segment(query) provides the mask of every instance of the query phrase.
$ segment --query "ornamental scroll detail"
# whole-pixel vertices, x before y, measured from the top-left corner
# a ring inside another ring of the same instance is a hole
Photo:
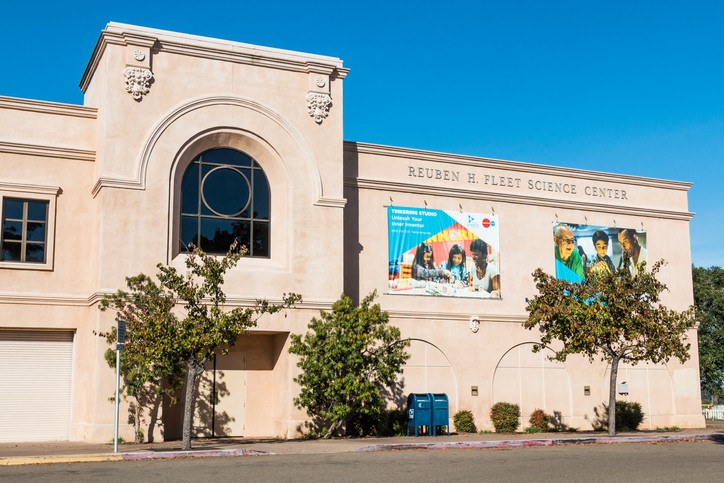
[[[126,91],[131,94],[136,101],[141,101],[144,95],[148,94],[153,78],[152,72],[148,68],[132,67],[126,67],[123,72],[125,77]]]
[[[328,117],[329,111],[332,105],[332,100],[330,95],[326,93],[313,92],[309,92],[306,97],[308,112],[311,117],[319,124],[320,124]]]

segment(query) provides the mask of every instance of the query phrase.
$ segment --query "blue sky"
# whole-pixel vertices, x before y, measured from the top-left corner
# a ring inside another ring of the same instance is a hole
[[[0,45],[4,46],[4,72],[0,79],[0,95],[82,104],[79,82],[101,29],[111,21],[339,57],[352,70],[345,81],[345,139],[349,140],[693,182],[688,206],[696,215],[691,223],[692,256],[695,266],[724,266],[724,186],[722,182],[724,149],[724,2],[710,1],[484,1],[347,2],[320,0],[309,2],[275,1],[108,1],[26,2],[6,0],[1,10]]]

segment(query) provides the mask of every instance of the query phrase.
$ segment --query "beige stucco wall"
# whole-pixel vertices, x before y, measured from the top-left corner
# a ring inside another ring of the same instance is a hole
[[[291,405],[291,363],[286,354],[289,331],[301,332],[319,308],[327,308],[342,291],[342,270],[328,272],[318,259],[342,259],[342,80],[347,73],[339,59],[278,50],[111,23],[102,33],[80,85],[85,94],[85,108],[17,99],[0,99],[4,130],[0,142],[3,183],[43,185],[59,188],[56,205],[53,266],[45,270],[4,269],[0,282],[1,328],[65,328],[76,332],[71,439],[106,441],[112,433],[113,407],[108,401],[114,387],[113,373],[102,358],[106,343],[92,334],[114,325],[114,314],[97,311],[98,296],[124,287],[124,277],[142,272],[153,274],[159,261],[182,267],[185,255],[179,254],[177,217],[181,176],[192,158],[209,148],[232,147],[249,153],[265,171],[271,187],[271,258],[242,260],[225,278],[230,305],[250,305],[257,297],[279,300],[283,292],[302,293],[305,301],[292,313],[261,320],[258,328],[268,335],[242,339],[235,351],[243,354],[251,368],[246,381],[255,387],[254,397],[241,403],[250,410],[246,435],[285,435],[305,417]],[[126,92],[123,71],[127,66],[151,68],[154,80],[149,92],[138,101]],[[330,94],[333,106],[319,122],[309,114],[306,96],[310,91]],[[176,409],[170,409],[166,418],[155,423],[153,438],[164,437]],[[132,438],[131,427],[122,423],[121,434]],[[282,355],[263,363],[271,351]],[[136,51],[143,51],[144,60],[139,62]]]
[[[538,266],[552,272],[551,222],[561,221],[612,226],[643,226],[649,235],[649,260],[665,258],[670,262],[661,275],[672,289],[665,299],[672,308],[683,309],[692,303],[687,202],[688,184],[354,143],[342,143],[343,83],[347,70],[339,59],[254,46],[112,23],[102,32],[82,80],[84,107],[0,97],[0,191],[22,196],[25,191],[53,199],[52,264],[31,269],[0,263],[0,329],[63,329],[75,332],[70,440],[107,441],[112,437],[114,374],[102,357],[107,344],[93,333],[107,330],[115,323],[113,314],[97,310],[99,298],[124,286],[124,277],[142,272],[152,275],[158,262],[184,267],[177,243],[181,176],[193,157],[210,148],[229,147],[247,152],[264,168],[271,188],[271,256],[267,259],[245,258],[225,277],[230,306],[247,306],[262,297],[277,301],[285,291],[303,294],[304,302],[283,314],[262,318],[216,369],[232,388],[220,403],[229,419],[228,435],[293,437],[304,429],[305,413],[291,404],[295,394],[296,360],[288,355],[289,333],[303,333],[310,319],[333,304],[343,290],[356,299],[377,288],[382,306],[412,343],[412,355],[396,403],[410,392],[447,392],[452,410],[472,409],[483,429],[490,426],[486,413],[493,402],[518,395],[525,411],[535,406],[562,413],[566,424],[586,428],[594,407],[605,399],[606,365],[572,358],[562,368],[526,351],[536,334],[521,329],[526,298],[533,294],[532,270]],[[500,223],[502,300],[468,300],[386,295],[387,223],[384,206],[390,204],[497,213]],[[689,362],[630,374],[632,400],[669,400],[650,420],[651,425],[700,426],[697,357],[695,349]],[[146,419],[147,438],[178,437],[181,406],[159,405]],[[151,69],[154,81],[139,101],[126,92],[123,70],[128,67]],[[306,97],[309,92],[329,93],[333,104],[321,121],[310,116]],[[132,439],[132,427],[122,418],[121,436]],[[477,334],[469,330],[471,315],[482,322]],[[570,186],[563,192],[548,191],[557,183]],[[590,386],[591,396],[583,396],[583,385]],[[444,179],[456,171],[457,181]]]
[[[314,312],[302,307],[327,307],[342,290],[342,272],[327,273],[317,261],[329,257],[342,259],[342,195],[341,159],[341,80],[334,80],[345,73],[336,59],[243,48],[239,45],[185,37],[183,47],[176,48],[174,34],[152,31],[142,32],[154,42],[149,52],[155,83],[140,103],[126,93],[117,75],[126,66],[128,45],[106,44],[92,79],[93,92],[87,92],[87,103],[98,106],[99,123],[107,139],[115,141],[99,157],[94,195],[102,213],[125,221],[121,224],[100,222],[98,238],[108,256],[100,256],[99,289],[104,292],[122,286],[123,277],[142,271],[150,274],[159,260],[183,268],[184,254],[179,255],[177,217],[181,177],[188,163],[205,149],[230,146],[250,154],[264,169],[271,187],[271,259],[244,259],[225,278],[230,305],[247,305],[261,297],[278,300],[283,292],[301,292],[306,300],[292,315],[261,322],[260,327],[283,333],[302,330]],[[289,370],[286,355],[265,369],[248,369],[247,383],[255,390],[244,402],[245,435],[286,435],[291,421],[302,418],[292,407],[289,392]],[[336,104],[321,124],[308,115],[305,98],[310,86],[309,62],[335,75],[325,78]],[[278,338],[260,337],[248,348],[243,338],[240,342],[248,367],[267,356],[264,349],[284,345]],[[127,35],[131,27],[110,26],[100,39]],[[211,49],[218,55],[205,58],[188,54]],[[268,59],[268,67],[249,60],[249,55]],[[279,69],[278,62],[294,63],[294,69]],[[179,420],[172,417],[165,421],[167,429]],[[131,123],[117,123],[118,118],[135,120]],[[277,394],[287,394],[283,401],[272,397]]]
[[[382,307],[390,313],[391,319],[413,341],[411,367],[404,375],[404,392],[446,392],[450,398],[451,415],[462,408],[472,410],[481,429],[493,429],[487,411],[497,401],[520,403],[523,416],[523,428],[532,409],[541,408],[550,413],[560,412],[566,425],[590,430],[596,418],[594,410],[608,399],[608,377],[606,364],[572,356],[564,364],[549,362],[543,355],[531,353],[538,334],[524,329],[526,298],[533,297],[535,289],[531,273],[539,267],[550,273],[555,273],[551,225],[560,222],[603,226],[640,227],[647,232],[648,263],[662,258],[669,261],[659,277],[670,287],[663,300],[671,308],[682,311],[693,304],[688,222],[692,215],[688,212],[686,194],[690,184],[625,176],[356,143],[345,144],[345,183],[347,187],[346,231],[359,237],[346,239],[345,266],[355,273],[344,281],[347,292],[359,298],[377,289]],[[473,213],[496,213],[500,224],[501,300],[397,295],[387,294],[387,237],[387,205],[424,207]],[[697,352],[694,348],[691,359],[682,365],[676,361],[646,370],[639,366],[630,369],[617,380],[630,382],[629,400],[641,402],[647,417],[643,426],[701,426]],[[480,330],[475,333],[469,329],[472,316],[480,319]],[[688,335],[693,348],[698,347],[694,329]],[[590,387],[590,395],[584,395],[584,386]]]

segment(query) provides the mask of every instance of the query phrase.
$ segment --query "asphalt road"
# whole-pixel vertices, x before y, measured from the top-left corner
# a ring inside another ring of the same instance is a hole
[[[308,455],[284,455],[149,461],[0,467],[0,480],[4,483],[23,481],[60,483],[161,481],[183,483],[242,481],[255,482],[271,481],[290,482],[380,482],[495,481],[533,481],[600,482],[623,481],[648,482],[706,482],[721,481],[724,474],[724,444],[708,441],[689,443],[596,445],[523,448],[500,450],[459,450],[366,452]]]

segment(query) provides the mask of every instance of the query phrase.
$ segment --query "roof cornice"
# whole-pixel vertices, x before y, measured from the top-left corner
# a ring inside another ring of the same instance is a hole
[[[49,114],[67,116],[95,119],[97,116],[97,110],[96,108],[67,104],[45,101],[41,101],[19,98],[0,96],[0,108]]]
[[[629,175],[586,170],[574,168],[559,167],[530,163],[446,153],[357,142],[345,141],[344,146],[344,151],[410,159],[421,161],[437,162],[493,169],[501,169],[528,174],[548,175],[607,182],[618,182],[640,186],[683,191],[688,191],[693,184],[689,182],[675,181]]]
[[[110,45],[135,45],[141,42],[146,45],[152,45],[156,52],[184,55],[235,63],[252,65],[299,72],[316,72],[321,68],[335,74],[336,78],[342,79],[350,72],[348,68],[343,67],[341,59],[334,57],[323,56],[211,38],[111,22],[101,33],[80,83],[81,90],[85,92],[105,50]]]

